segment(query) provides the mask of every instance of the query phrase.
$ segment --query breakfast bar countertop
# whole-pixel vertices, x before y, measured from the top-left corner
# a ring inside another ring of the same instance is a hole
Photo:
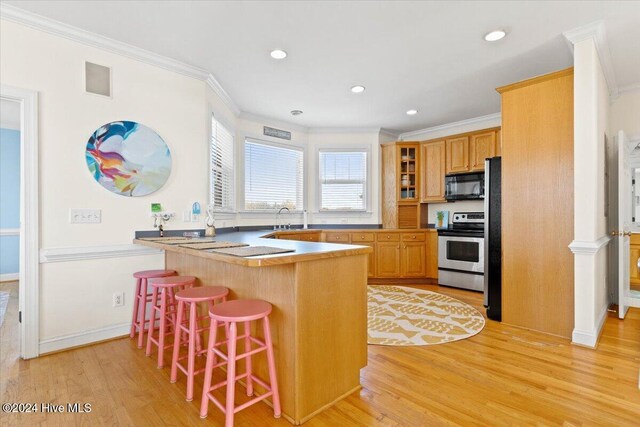
[[[274,231],[266,230],[258,231],[242,231],[219,234],[213,239],[217,242],[225,242],[242,243],[252,246],[262,246],[293,250],[295,251],[278,254],[242,257],[217,253],[210,250],[192,249],[176,244],[169,244],[169,237],[165,242],[157,240],[134,239],[133,243],[161,249],[172,252],[176,252],[224,262],[252,267],[260,267],[293,263],[297,262],[352,255],[368,254],[374,250],[370,247],[351,244],[342,244],[318,242],[307,242],[272,238]],[[210,238],[191,238],[189,243],[210,242]]]

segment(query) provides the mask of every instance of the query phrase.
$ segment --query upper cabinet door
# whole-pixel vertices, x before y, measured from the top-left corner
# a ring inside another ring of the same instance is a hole
[[[421,175],[423,179],[421,183],[421,202],[444,201],[445,154],[445,140],[427,143],[421,145],[421,158],[422,168]]]
[[[494,130],[489,132],[471,135],[469,144],[470,160],[469,171],[479,171],[484,170],[485,160],[487,158],[494,157],[495,153],[496,135]]]
[[[469,171],[469,136],[460,137],[446,140],[446,173],[460,173]]]
[[[496,131],[496,136],[495,149],[494,156],[501,156],[502,152],[502,144],[501,131],[500,129]]]

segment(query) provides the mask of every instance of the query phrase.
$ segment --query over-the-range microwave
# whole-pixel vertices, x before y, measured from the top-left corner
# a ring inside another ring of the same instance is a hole
[[[484,172],[471,172],[473,173],[455,174],[450,174],[445,176],[445,199],[449,201],[483,199],[484,197]]]

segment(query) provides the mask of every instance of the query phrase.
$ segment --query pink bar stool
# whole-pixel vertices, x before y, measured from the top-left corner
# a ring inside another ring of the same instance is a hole
[[[213,286],[191,287],[178,292],[175,296],[178,305],[173,348],[173,353],[171,369],[171,383],[176,383],[178,368],[187,375],[187,386],[186,401],[193,401],[194,377],[205,369],[195,370],[195,356],[206,353],[207,349],[202,349],[200,332],[209,327],[200,327],[200,321],[209,317],[210,315],[198,316],[197,307],[198,303],[206,302],[210,311],[213,307],[216,300],[225,301],[230,289],[225,287]],[[185,335],[187,339],[188,351],[187,356],[179,357],[180,347],[184,342]],[[187,358],[187,367],[179,362]],[[185,317],[185,310],[189,311]]]
[[[281,411],[272,342],[268,317],[272,310],[271,304],[260,300],[235,300],[215,305],[210,311],[211,320],[209,341],[207,349],[207,358],[200,416],[206,418],[210,400],[225,414],[225,427],[233,426],[235,413],[272,395],[274,414],[276,418],[280,417]],[[234,402],[235,382],[246,377],[247,396],[253,396],[253,385],[254,381],[268,391],[247,402],[236,407]],[[270,384],[264,382],[252,373],[251,356],[262,351],[266,351]],[[264,342],[250,335],[250,322],[263,319]],[[226,380],[211,386],[213,369],[227,365],[227,373]],[[217,342],[216,338],[219,322],[227,323],[229,334],[226,340]],[[226,385],[226,401],[224,407],[210,392]],[[246,372],[240,375],[236,375],[236,362],[246,357]],[[237,339],[244,339],[244,353],[237,354]],[[227,356],[216,347],[227,342],[228,352]],[[240,322],[244,323],[243,335],[237,336],[237,326]],[[251,349],[251,342],[258,345],[256,349]],[[223,361],[216,364],[216,356],[220,357]]]
[[[153,289],[151,303],[151,316],[148,330],[146,352],[147,357],[151,355],[151,347],[154,343],[158,348],[158,368],[162,368],[164,360],[164,350],[172,346],[172,344],[166,345],[165,340],[167,333],[167,326],[171,326],[175,331],[176,327],[175,293],[183,289],[192,287],[195,283],[196,278],[192,276],[172,276],[161,278],[155,278],[148,280]],[[157,340],[154,336],[156,318],[158,321],[159,334]]]
[[[134,273],[134,278],[136,278],[136,287],[133,305],[133,313],[131,325],[130,338],[134,338],[137,330],[138,332],[138,348],[142,348],[147,320],[146,319],[146,303],[151,301],[152,294],[148,292],[148,279],[172,276],[177,274],[175,270],[146,270]]]

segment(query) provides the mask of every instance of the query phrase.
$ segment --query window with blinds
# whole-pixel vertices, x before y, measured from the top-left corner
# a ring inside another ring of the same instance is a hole
[[[366,210],[367,182],[367,154],[366,150],[340,151],[327,151],[319,151],[320,211],[345,211]]]
[[[304,173],[303,168],[303,153],[302,149],[291,147],[284,147],[246,139],[245,144],[245,210],[272,210],[287,207],[292,211],[297,210],[303,210]]]
[[[210,162],[210,202],[213,206],[215,211],[224,211],[231,212],[235,210],[234,201],[234,138],[232,133],[212,116],[211,121]]]

